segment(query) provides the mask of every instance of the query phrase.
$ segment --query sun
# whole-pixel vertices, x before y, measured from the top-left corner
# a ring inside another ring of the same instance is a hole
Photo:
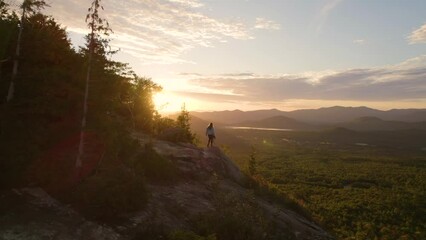
[[[185,105],[185,109],[188,111],[198,111],[206,106],[205,102],[186,96],[163,90],[163,91],[157,93],[152,97],[153,103],[154,101],[155,109],[161,114],[168,114],[180,112],[182,110],[182,106]]]
[[[168,93],[166,93],[162,91],[162,92],[157,93],[153,96],[153,100],[156,110],[161,113],[179,111],[179,107],[178,109],[177,106],[175,106],[174,96],[172,94]]]
[[[181,111],[183,104],[185,104],[186,109],[190,111],[190,110],[194,110],[197,105],[195,100],[174,94],[163,90],[163,91],[157,93],[153,96],[153,100],[155,107],[158,112],[162,114],[166,114],[173,113]]]

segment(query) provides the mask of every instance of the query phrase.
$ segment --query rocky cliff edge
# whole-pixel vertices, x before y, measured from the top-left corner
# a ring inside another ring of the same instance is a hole
[[[206,148],[202,149],[189,144],[182,143],[178,144],[159,140],[149,140],[141,136],[135,136],[142,145],[150,144],[156,152],[175,165],[180,176],[180,180],[170,184],[160,184],[148,183],[148,189],[150,194],[148,202],[143,211],[127,214],[121,223],[107,225],[87,220],[79,213],[51,197],[42,188],[31,188],[17,189],[1,193],[0,202],[0,239],[125,239],[143,239],[142,233],[149,231],[152,226],[160,226],[165,229],[180,229],[189,230],[193,229],[194,219],[198,219],[202,216],[214,212],[220,212],[221,208],[230,206],[220,206],[227,203],[225,199],[237,201],[243,199],[256,207],[265,217],[267,224],[273,225],[284,237],[281,239],[333,239],[330,235],[317,225],[295,212],[253,194],[253,190],[247,187],[247,178],[231,160],[218,147]]]

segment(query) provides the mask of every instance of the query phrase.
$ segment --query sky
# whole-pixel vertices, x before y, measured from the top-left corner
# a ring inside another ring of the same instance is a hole
[[[179,111],[184,102],[187,109],[197,111],[270,109],[291,110],[337,106],[365,106],[385,110],[397,108],[426,108],[426,1],[422,0],[127,0],[121,1],[101,0],[105,10],[100,15],[108,20],[113,31],[111,46],[121,51],[112,58],[128,63],[138,75],[148,77],[163,87],[163,91],[154,97],[159,112]],[[66,27],[73,45],[78,46],[83,44],[83,36],[89,32],[84,21],[91,0],[45,0],[51,6],[44,11]],[[5,0],[16,5],[19,0]]]

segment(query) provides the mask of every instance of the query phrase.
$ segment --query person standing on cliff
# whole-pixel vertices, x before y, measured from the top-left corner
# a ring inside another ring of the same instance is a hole
[[[207,128],[206,131],[206,136],[208,136],[208,142],[207,147],[209,147],[209,144],[211,148],[213,145],[214,139],[216,138],[215,135],[215,130],[213,126],[213,123],[210,123]]]

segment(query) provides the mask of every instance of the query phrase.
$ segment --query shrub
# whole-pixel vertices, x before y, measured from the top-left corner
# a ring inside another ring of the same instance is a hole
[[[275,225],[252,198],[216,192],[214,202],[216,210],[201,215],[194,220],[196,226],[197,232],[203,235],[214,234],[216,235],[218,239],[242,240],[259,239],[294,239],[293,235],[285,229],[278,229]]]
[[[159,133],[158,138],[158,139],[172,142],[176,143],[181,142],[188,142],[186,135],[185,130],[179,127],[168,127],[170,128],[166,128]]]
[[[138,156],[135,163],[135,168],[138,173],[142,174],[150,181],[157,183],[170,183],[175,182],[178,178],[178,172],[177,168],[170,160],[166,159],[161,156],[154,150],[150,144],[147,144],[142,152]]]
[[[157,136],[159,136],[163,131],[167,129],[176,127],[176,121],[170,118],[166,117],[162,117],[161,115],[157,114],[154,119],[153,126],[153,134]]]
[[[88,178],[77,187],[76,191],[72,193],[72,199],[77,206],[79,208],[87,215],[96,219],[107,221],[116,219],[120,214],[122,214],[139,210],[144,206],[147,200],[147,193],[143,176],[139,174],[135,174],[131,171],[123,167],[117,167],[115,168],[107,168],[101,171],[97,174]]]

